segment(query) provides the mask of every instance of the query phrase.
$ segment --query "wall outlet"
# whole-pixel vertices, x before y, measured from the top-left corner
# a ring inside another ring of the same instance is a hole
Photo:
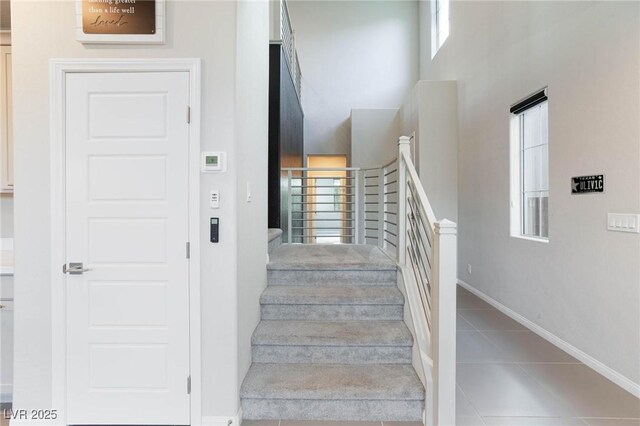
[[[468,274],[470,274],[471,276],[472,272],[472,268],[471,264],[468,264],[467,266],[467,270]]]
[[[619,214],[609,213],[607,219],[607,229],[611,231],[625,232],[634,233],[640,233],[640,215],[636,214]]]

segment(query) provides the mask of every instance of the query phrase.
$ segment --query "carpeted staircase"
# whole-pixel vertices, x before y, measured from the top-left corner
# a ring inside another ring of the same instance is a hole
[[[253,362],[241,388],[243,419],[347,420],[368,421],[418,421],[422,419],[424,404],[424,389],[411,364],[412,337],[403,320],[403,297],[396,285],[396,264],[377,247],[360,245],[282,245],[273,252],[268,267],[268,285],[261,298],[261,321],[253,334],[252,343]]]

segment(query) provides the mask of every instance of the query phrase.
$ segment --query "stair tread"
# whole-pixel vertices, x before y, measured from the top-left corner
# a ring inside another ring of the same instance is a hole
[[[256,345],[297,346],[412,346],[412,337],[408,329],[403,321],[269,321],[263,320],[258,325],[252,337],[252,343]]]
[[[270,261],[266,268],[270,270],[378,270],[397,270],[396,262],[391,259],[378,247],[369,245],[362,245],[342,244],[330,245],[312,244],[308,245],[284,244],[271,254]]]
[[[327,400],[422,400],[424,396],[424,388],[411,365],[347,365],[327,364],[323,365],[313,364],[253,364],[247,374],[241,389],[241,398],[256,399]]]
[[[394,286],[352,286],[268,286],[262,294],[259,302],[264,305],[274,304],[309,305],[394,305],[403,304],[404,300],[402,293]]]

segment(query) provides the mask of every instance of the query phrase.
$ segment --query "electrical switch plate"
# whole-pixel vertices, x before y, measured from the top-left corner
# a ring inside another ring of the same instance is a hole
[[[220,198],[219,194],[219,190],[211,190],[210,193],[210,208],[215,209],[219,208]]]
[[[625,232],[634,233],[640,233],[640,214],[621,214],[609,213],[607,219],[607,229],[611,231]]]

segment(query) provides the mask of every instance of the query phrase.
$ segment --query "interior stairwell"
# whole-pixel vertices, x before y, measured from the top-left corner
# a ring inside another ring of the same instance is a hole
[[[243,418],[250,419],[346,420],[363,421],[419,421],[423,419],[425,391],[412,365],[412,337],[403,320],[404,298],[397,286],[397,265],[376,246],[362,245],[282,245],[271,254],[268,266],[268,285],[261,297],[261,320],[252,337],[252,363],[241,388]]]

